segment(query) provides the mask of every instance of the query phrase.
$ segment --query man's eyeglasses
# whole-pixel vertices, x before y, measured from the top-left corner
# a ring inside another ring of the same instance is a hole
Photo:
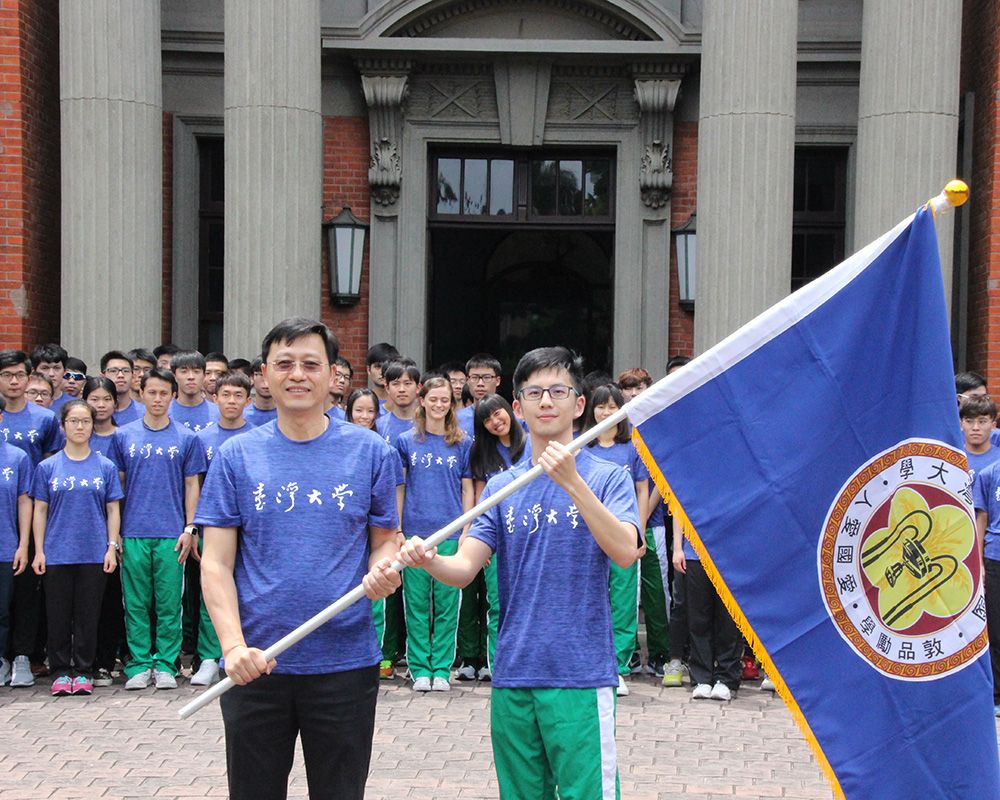
[[[27,389],[25,392],[25,396],[34,400],[43,399],[47,400],[52,398],[52,392],[47,390]]]
[[[7,371],[0,371],[0,378],[10,381],[11,380],[25,380],[29,374],[25,371],[19,371],[15,372]]]
[[[86,379],[86,375],[82,373],[72,371],[68,371],[63,374],[63,379],[66,380],[82,381]]]
[[[551,400],[556,401],[561,401],[567,399],[576,391],[574,388],[561,384],[557,384],[545,388],[533,385],[525,387],[519,390],[518,395],[524,400],[530,402],[539,402],[545,393],[549,394]]]
[[[107,375],[131,375],[133,371],[132,368],[120,367],[106,368],[103,372]]]
[[[322,362],[309,360],[301,362],[286,360],[280,360],[278,361],[268,362],[272,370],[278,374],[289,374],[294,371],[296,366],[301,367],[302,371],[307,374],[318,374],[328,365]]]
[[[470,374],[467,379],[471,383],[485,383],[491,381],[498,380],[498,376],[494,374]]]

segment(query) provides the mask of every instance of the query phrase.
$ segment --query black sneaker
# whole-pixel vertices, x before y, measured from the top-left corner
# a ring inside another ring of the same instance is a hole
[[[630,671],[634,674],[642,671],[642,667],[640,654],[638,652],[634,652],[628,664]]]
[[[655,677],[662,679],[664,675],[665,659],[657,657],[649,661],[648,668]]]

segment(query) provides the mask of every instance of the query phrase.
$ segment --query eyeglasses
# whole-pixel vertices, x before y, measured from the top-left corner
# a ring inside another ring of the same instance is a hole
[[[10,381],[11,380],[23,380],[27,378],[28,374],[26,371],[10,372],[12,371],[0,371],[0,378]]]
[[[322,362],[310,360],[300,362],[289,360],[280,360],[278,361],[268,362],[272,370],[278,374],[290,374],[297,366],[301,367],[302,371],[307,374],[318,374],[328,365]]]
[[[345,372],[337,371],[336,374],[337,377],[348,382],[351,378],[351,374]]]
[[[496,380],[498,380],[498,376],[494,374],[470,374],[468,377],[468,381],[472,383],[484,383]]]
[[[88,417],[86,418],[66,418],[64,423],[67,427],[71,425],[82,428],[92,424],[92,419]]]
[[[133,370],[132,368],[120,367],[112,367],[104,370],[105,375],[128,375],[132,374]],[[144,370],[147,372],[149,370]]]
[[[551,400],[556,401],[564,400],[570,397],[572,393],[577,392],[574,388],[561,384],[556,384],[545,388],[533,385],[525,387],[519,390],[518,395],[524,400],[530,402],[539,402],[545,393],[549,394]]]
[[[52,399],[52,392],[47,390],[27,389],[25,392],[25,396],[31,399]]]
[[[66,371],[63,376],[64,380],[82,381],[86,379],[86,375],[80,372],[76,372]]]

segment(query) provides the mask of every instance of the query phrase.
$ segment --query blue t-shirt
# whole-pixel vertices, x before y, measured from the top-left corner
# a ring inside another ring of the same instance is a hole
[[[111,459],[125,475],[125,499],[122,520],[122,536],[141,538],[177,538],[186,525],[184,499],[185,493],[185,478],[205,472],[207,465],[203,448],[194,433],[173,421],[161,430],[153,430],[147,427],[143,419],[122,427],[116,430]]]
[[[218,424],[213,425],[200,431],[196,435],[200,441],[205,453],[206,463],[210,464],[222,444],[235,436],[243,434],[253,430],[254,426],[246,422],[242,427],[234,429],[225,428]]]
[[[662,498],[655,503],[649,511],[649,516],[647,520],[647,528],[661,527],[665,527],[665,507]]]
[[[598,545],[569,495],[545,474],[480,516],[472,525],[469,535],[487,544],[496,554],[499,607],[499,628],[493,672],[494,685],[501,688],[583,688],[616,686],[618,681],[608,593],[609,559]],[[585,447],[576,458],[577,470],[600,501],[618,519],[638,527],[638,511],[634,486],[623,470],[596,457]],[[481,498],[486,499],[528,470],[532,466],[527,460],[489,480]]]
[[[19,496],[30,493],[32,476],[32,466],[29,458],[24,451],[4,442],[0,442],[0,569],[10,569],[10,565],[19,542],[19,534],[17,512],[17,501]]]
[[[91,434],[89,442],[90,448],[94,451],[108,459],[112,459],[112,449],[114,445],[114,432],[107,435],[103,435],[95,432]]]
[[[1000,447],[996,446],[991,446],[985,453],[979,454],[972,453],[967,450],[965,451],[968,461],[970,478],[974,478],[977,473],[986,467],[1000,459]]]
[[[987,524],[984,549],[984,557],[993,560],[1000,560],[1000,461],[996,461],[990,465],[978,471],[975,476],[973,483],[973,502],[976,510],[987,511]]]
[[[220,416],[218,406],[204,398],[197,406],[184,406],[175,399],[170,404],[168,415],[170,419],[196,433],[218,422]]]
[[[500,456],[505,465],[502,469],[494,471],[486,475],[474,475],[475,480],[485,481],[497,474],[499,474],[512,466],[511,449],[501,442],[496,441],[495,445]],[[531,442],[530,437],[525,437],[523,450],[517,463],[523,463],[531,460]]]
[[[628,441],[623,443],[615,443],[608,447],[603,447],[599,443],[587,448],[589,452],[597,457],[620,466],[628,473],[633,483],[649,479],[649,472],[632,442]]]
[[[396,447],[399,437],[404,433],[413,429],[414,423],[414,419],[402,419],[390,412],[376,418],[376,430],[391,447]]]
[[[330,419],[343,422],[346,421],[346,416],[345,411],[338,406],[335,405],[330,407],[325,413]]]
[[[277,418],[277,412],[276,408],[264,410],[258,408],[252,404],[244,410],[244,418],[252,425],[259,427]]]
[[[473,441],[475,437],[475,426],[474,422],[475,416],[475,402],[474,404],[461,409],[457,413],[457,418],[459,426],[466,434],[470,441]]]
[[[990,434],[990,439],[991,445],[995,447],[1000,446],[1000,429],[994,428]]]
[[[23,450],[29,457],[32,468],[36,467],[46,455],[61,450],[65,440],[57,418],[53,412],[34,403],[28,402],[23,410],[17,412],[7,411],[3,412],[3,426],[0,431],[8,443]]]
[[[275,423],[232,438],[220,447],[207,474],[196,515],[198,525],[238,528],[238,541],[234,573],[244,638],[249,645],[264,649],[359,584],[368,570],[369,547],[368,526],[391,529],[398,528],[394,478],[398,457],[377,434],[360,426],[331,423],[323,434],[309,442],[293,441],[284,436]],[[294,674],[339,672],[372,665],[382,660],[369,604],[358,602],[278,657],[276,672]]]
[[[108,536],[106,503],[123,499],[117,466],[108,459],[93,451],[84,461],[72,461],[63,451],[42,461],[35,470],[31,494],[34,499],[48,503],[48,514],[45,528],[44,549],[47,565],[83,564],[102,563],[107,550]]]
[[[49,409],[58,416],[60,408],[71,400],[78,399],[83,399],[81,398],[76,398],[64,391],[58,398],[54,398],[50,404]]]
[[[145,411],[145,405],[133,399],[129,403],[124,409],[115,411],[113,417],[116,425],[122,426],[143,418]]]
[[[405,535],[426,537],[462,515],[462,478],[472,478],[470,464],[471,443],[467,436],[454,445],[447,445],[443,436],[428,433],[419,441],[416,430],[410,430],[399,436],[396,446],[406,474],[402,527]],[[456,532],[449,539],[458,539],[460,534]]]

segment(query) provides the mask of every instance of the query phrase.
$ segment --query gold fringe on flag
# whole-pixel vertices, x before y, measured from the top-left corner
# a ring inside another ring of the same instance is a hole
[[[633,443],[648,469],[671,515],[679,522],[683,535],[690,541],[715,589],[757,658],[774,684],[777,692],[786,704],[831,785],[837,800],[844,800],[845,796],[837,778],[824,753],[789,688],[734,598],[691,522],[642,438],[637,426],[633,426]]]

